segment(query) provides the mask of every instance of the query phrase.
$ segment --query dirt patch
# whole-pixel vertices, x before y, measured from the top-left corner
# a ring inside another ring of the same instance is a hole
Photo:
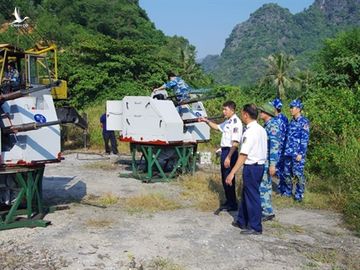
[[[203,269],[360,269],[360,240],[342,225],[342,216],[332,211],[309,210],[296,208],[276,209],[276,221],[264,223],[264,234],[259,236],[245,236],[240,234],[238,229],[231,226],[235,213],[222,212],[219,216],[213,215],[213,208],[199,208],[190,203],[182,202],[184,194],[191,191],[190,184],[185,188],[178,184],[164,183],[146,184],[132,178],[119,178],[120,173],[125,173],[128,165],[118,163],[116,159],[107,159],[117,167],[111,170],[103,169],[108,166],[86,166],[95,160],[79,159],[76,154],[70,154],[62,163],[48,165],[45,170],[44,187],[44,196],[47,204],[64,204],[70,206],[69,209],[49,214],[44,218],[51,221],[52,225],[45,228],[24,228],[0,232],[0,269],[162,269],[166,270]],[[133,214],[127,211],[127,200],[134,198],[147,198],[159,193],[170,202],[180,203],[181,207],[163,208],[152,211],[139,211]],[[118,198],[115,203],[102,204],[103,207],[83,203],[89,196],[95,201],[100,198]],[[210,183],[208,188],[215,188]]]

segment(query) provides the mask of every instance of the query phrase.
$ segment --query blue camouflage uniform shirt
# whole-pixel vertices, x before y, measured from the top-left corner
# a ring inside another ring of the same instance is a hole
[[[270,166],[276,166],[279,160],[280,156],[279,150],[281,142],[279,141],[281,140],[280,127],[277,119],[276,118],[272,118],[264,124],[264,127],[267,133],[268,139],[268,156],[267,158],[269,167]]]
[[[184,100],[189,98],[189,87],[181,77],[175,77],[175,79],[168,82],[164,84],[164,88],[165,87],[168,89],[172,89],[174,93],[179,101]]]
[[[284,114],[280,113],[279,115],[274,118],[278,121],[280,132],[280,140],[279,153],[282,154],[285,146],[286,141],[286,137],[289,121],[288,123],[288,119]]]
[[[12,81],[13,82],[19,82],[19,72],[15,69],[13,69],[11,70],[6,73],[5,74],[5,78],[6,78]]]
[[[308,142],[309,142],[309,130],[310,132],[309,124],[309,120],[305,117],[301,115],[301,116],[296,119],[292,119],[288,127],[287,139],[285,149],[285,156],[297,157],[295,156],[300,155],[304,158],[306,154]]]

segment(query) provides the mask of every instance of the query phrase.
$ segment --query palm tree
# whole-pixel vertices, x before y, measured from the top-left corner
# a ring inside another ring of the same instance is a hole
[[[205,75],[200,66],[196,61],[195,58],[196,58],[196,54],[195,47],[187,43],[185,44],[178,49],[180,50],[179,57],[179,64],[180,72],[184,79],[192,85],[190,86],[197,88],[210,83],[210,77]]]
[[[196,67],[197,67],[195,60],[195,51],[194,47],[188,44],[185,44],[184,46],[180,48],[180,57],[179,62],[180,60],[180,66],[182,73],[184,77],[187,77],[192,80],[195,79],[194,76],[194,71],[196,71]]]
[[[281,99],[285,99],[286,95],[285,94],[285,88],[288,88],[290,86],[294,79],[291,75],[292,64],[295,60],[293,56],[282,53],[277,53],[271,55],[264,59],[267,64],[268,68],[265,76],[264,81],[271,82],[277,89],[277,96],[281,98]]]

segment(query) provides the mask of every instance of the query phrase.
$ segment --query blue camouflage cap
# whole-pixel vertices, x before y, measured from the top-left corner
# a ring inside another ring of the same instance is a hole
[[[277,109],[281,109],[283,105],[281,99],[277,98],[276,98],[271,102],[273,106]]]
[[[292,107],[296,107],[300,109],[303,109],[303,105],[301,101],[298,99],[293,100],[290,104],[290,108]]]

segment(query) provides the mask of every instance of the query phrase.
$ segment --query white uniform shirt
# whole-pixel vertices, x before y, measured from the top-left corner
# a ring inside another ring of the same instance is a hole
[[[246,160],[244,164],[255,164],[253,163],[264,164],[267,157],[267,135],[265,129],[255,121],[253,121],[247,125],[244,133],[242,139],[242,143],[240,153],[248,155]]]
[[[218,124],[218,129],[222,132],[221,143],[221,147],[230,147],[232,146],[232,142],[235,141],[239,143],[241,142],[242,132],[243,128],[241,120],[238,118],[236,114],[233,115],[233,116],[225,121],[219,125]]]

